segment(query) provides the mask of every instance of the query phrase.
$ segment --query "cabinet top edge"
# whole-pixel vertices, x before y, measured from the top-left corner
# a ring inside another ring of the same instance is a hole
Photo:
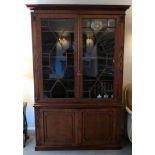
[[[131,6],[129,5],[93,5],[95,4],[91,5],[90,4],[88,5],[84,5],[80,4],[82,5],[77,4],[79,5],[74,4],[76,5],[68,4],[26,4],[27,7],[31,10],[101,10],[103,9],[109,11],[125,11]]]

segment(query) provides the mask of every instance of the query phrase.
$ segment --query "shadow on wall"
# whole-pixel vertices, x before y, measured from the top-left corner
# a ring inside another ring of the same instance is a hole
[[[127,10],[126,14],[125,29],[125,36],[124,51],[124,66],[123,81],[123,86],[124,86],[129,83],[132,83],[132,7],[131,7]]]
[[[34,92],[33,79],[31,78],[25,77],[24,75],[23,82],[24,87],[23,92],[23,101],[26,102],[27,102],[26,114],[28,125],[28,129],[34,129],[35,126],[34,121],[34,110],[33,106],[34,102]]]
[[[35,123],[34,118],[34,111],[33,104],[28,104],[27,107],[26,114],[28,126],[28,130],[34,130],[35,129],[35,125],[34,121]]]

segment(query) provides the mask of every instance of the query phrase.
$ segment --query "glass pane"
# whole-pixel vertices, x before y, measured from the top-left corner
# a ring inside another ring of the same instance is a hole
[[[111,99],[114,95],[113,85],[114,79],[114,60],[115,38],[115,20],[113,19],[85,19],[82,21],[82,25],[83,47],[83,97],[86,98]]]
[[[115,27],[115,20],[113,19],[108,19],[108,27]]]
[[[43,86],[43,98],[70,98],[74,97],[74,20],[70,19],[42,19],[41,22],[42,44],[42,54]]]

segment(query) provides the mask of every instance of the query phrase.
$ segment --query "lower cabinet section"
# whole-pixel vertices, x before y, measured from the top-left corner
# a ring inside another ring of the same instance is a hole
[[[120,130],[121,122],[120,117],[121,111],[116,109],[57,109],[42,107],[35,108],[36,128],[36,150],[40,150],[75,149],[116,149],[120,147]]]

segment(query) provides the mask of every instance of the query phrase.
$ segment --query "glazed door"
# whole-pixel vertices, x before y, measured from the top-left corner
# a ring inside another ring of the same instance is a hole
[[[38,101],[50,101],[50,99],[56,99],[73,98],[77,97],[77,87],[78,83],[76,73],[77,75],[77,45],[77,37],[78,39],[77,30],[77,20],[76,16],[72,15],[54,15],[42,14],[37,16],[36,15],[36,19],[37,31],[36,36],[38,45],[36,50],[37,56],[33,58],[35,59],[35,63],[34,67],[36,68],[34,74],[35,72],[38,82],[34,86],[38,88],[36,95]],[[39,71],[39,75],[37,74]]]
[[[116,75],[118,66],[115,62],[117,61],[116,52],[118,52],[117,43],[117,31],[118,27],[117,26],[118,18],[117,16],[101,15],[83,15],[80,19],[81,26],[80,33],[80,64],[81,80],[80,78],[81,83],[80,87],[81,97],[87,99],[108,100],[112,100],[117,96],[116,91],[118,83],[117,82]]]

